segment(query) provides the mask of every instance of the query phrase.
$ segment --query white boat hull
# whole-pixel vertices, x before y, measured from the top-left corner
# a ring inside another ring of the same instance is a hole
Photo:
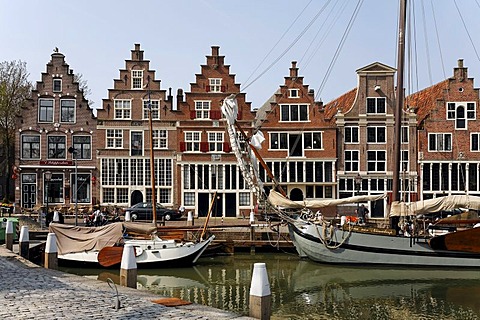
[[[195,264],[201,255],[213,240],[214,236],[203,241],[195,243],[193,242],[184,242],[180,243],[173,240],[127,240],[124,244],[131,244],[135,247],[136,261],[137,265],[142,266],[156,266],[160,267],[187,266]],[[61,255],[57,255],[59,259],[72,262],[94,263],[98,263],[98,250],[78,252]]]
[[[431,249],[426,239],[383,234],[376,234],[345,230],[335,227],[333,231],[324,232],[323,227],[312,223],[290,222],[289,227],[290,236],[300,256],[319,262],[337,264],[369,264],[426,267],[432,266],[453,267],[480,267],[480,254],[463,252]]]

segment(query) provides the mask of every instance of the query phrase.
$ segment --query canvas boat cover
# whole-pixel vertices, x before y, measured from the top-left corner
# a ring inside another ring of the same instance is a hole
[[[310,200],[297,201],[293,201],[285,197],[277,191],[271,190],[267,200],[274,206],[280,208],[289,209],[316,208],[320,208],[339,205],[379,200],[387,197],[387,194],[374,195],[366,196],[356,196],[347,198],[339,199]]]
[[[124,230],[127,232],[132,232],[146,234],[150,234],[157,230],[152,224],[145,224],[128,222],[114,223],[99,227],[84,227],[53,223],[49,224],[49,232],[55,233],[57,240],[58,254],[62,255],[70,253],[86,251],[99,250],[107,246],[112,246],[123,238]]]
[[[467,195],[452,195],[448,196],[414,202],[408,203],[394,201],[391,207],[390,216],[403,216],[425,214],[443,211],[451,211],[458,208],[476,210],[480,210],[480,197]]]

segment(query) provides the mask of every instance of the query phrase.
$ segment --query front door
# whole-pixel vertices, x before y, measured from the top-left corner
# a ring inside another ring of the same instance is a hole
[[[199,193],[198,196],[198,200],[197,211],[198,209],[197,216],[200,217],[206,217],[208,213],[210,201],[210,194],[208,193]]]
[[[385,199],[379,199],[379,200],[372,202],[371,203],[371,217],[374,218],[383,218],[385,217],[384,200]]]
[[[237,207],[236,196],[238,195],[235,193],[228,193],[226,194],[225,195],[225,216],[228,217],[237,217],[237,211],[238,213]]]
[[[303,155],[302,150],[302,136],[298,134],[290,134],[289,137],[289,156],[300,157]]]
[[[131,206],[132,206],[138,203],[143,202],[143,195],[141,191],[137,190],[136,190],[132,192],[131,199]]]
[[[22,202],[21,206],[24,208],[32,208],[35,206],[36,202],[36,194],[37,190],[36,183],[36,175],[34,174],[23,174],[21,175],[22,181]]]

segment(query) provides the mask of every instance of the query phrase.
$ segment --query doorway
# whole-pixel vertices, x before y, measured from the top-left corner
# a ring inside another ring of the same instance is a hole
[[[143,195],[141,191],[137,190],[136,190],[132,192],[131,199],[131,206],[132,206],[138,203],[143,202]]]
[[[300,201],[304,200],[303,193],[303,191],[302,190],[298,188],[295,188],[290,191],[290,200],[295,201]]]

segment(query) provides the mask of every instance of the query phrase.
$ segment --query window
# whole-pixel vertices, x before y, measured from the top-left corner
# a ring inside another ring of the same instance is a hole
[[[289,89],[289,98],[298,98],[299,96],[299,89]]]
[[[91,179],[90,174],[78,174],[78,178],[79,179],[75,180],[76,175],[72,172],[71,177],[72,184],[71,185],[71,194],[72,192],[71,198],[74,203],[75,199],[75,195],[78,199],[78,203],[91,203],[90,194],[91,194],[90,187]]]
[[[102,195],[104,204],[105,203],[114,203],[115,201],[115,196],[114,198],[115,193],[115,189],[113,188],[105,188],[104,186],[103,190],[103,194]]]
[[[345,129],[345,135],[344,137],[345,143],[359,143],[359,128],[355,126],[346,126]]]
[[[409,154],[408,150],[401,150],[401,171],[405,172],[409,171]]]
[[[149,119],[150,115],[149,106],[149,101],[150,103],[152,114],[152,119],[160,119],[159,107],[160,101],[158,100],[144,100],[143,103],[143,119]]]
[[[118,188],[116,189],[117,197],[116,202],[119,203],[128,203],[128,199],[129,189],[127,188]]]
[[[476,120],[476,110],[474,102],[454,102],[456,103],[449,102],[447,105],[447,120],[455,120],[455,129],[467,129],[467,125],[469,120]]]
[[[357,150],[346,150],[345,153],[345,171],[359,171],[359,151]]]
[[[480,133],[471,133],[471,141],[470,143],[471,147],[471,151],[480,151]]]
[[[377,172],[385,172],[386,170],[386,153],[385,151],[381,151],[375,150],[377,151],[368,151],[367,154],[367,165],[368,171]]]
[[[44,180],[44,187],[48,183],[48,188],[44,189],[49,193],[45,192],[44,194],[45,196],[44,201],[47,202],[47,201],[52,204],[60,203],[64,203],[64,175],[61,173],[53,173],[50,181],[49,182]],[[47,199],[48,196],[48,201]]]
[[[452,151],[452,137],[450,133],[431,133],[433,134],[429,134],[429,146],[428,144],[429,151]]]
[[[38,135],[22,135],[21,142],[22,140],[22,153],[21,155],[22,159],[40,159],[40,136]]]
[[[385,143],[386,141],[386,128],[384,127],[367,127],[367,142],[370,143]]]
[[[193,192],[185,192],[184,195],[184,205],[187,206],[191,206],[195,205],[195,193]]]
[[[60,79],[53,79],[53,92],[61,92],[62,90],[62,80]]]
[[[185,150],[188,151],[200,151],[200,132],[185,132]]]
[[[279,150],[288,150],[288,134],[286,133],[270,133],[270,149]]]
[[[64,99],[60,100],[60,111],[61,115],[60,117],[60,121],[64,123],[74,123],[75,121],[75,109],[76,101],[71,99]]]
[[[280,117],[280,121],[288,121],[293,122],[304,121],[308,121],[308,105],[305,104],[301,105],[294,104],[290,105],[280,105],[281,114]]]
[[[222,92],[222,88],[221,83],[222,85],[222,79],[220,78],[209,78],[209,90],[207,91],[214,92]]]
[[[66,159],[66,137],[64,136],[48,136],[48,159]]]
[[[367,98],[367,113],[380,114],[385,114],[386,112],[386,98],[382,97],[378,97],[374,98]]]
[[[308,132],[304,133],[304,149],[323,149],[322,140],[322,132]]]
[[[73,147],[76,151],[75,157],[78,159],[86,160],[91,159],[91,137],[89,136],[73,136]]]
[[[52,99],[39,99],[39,122],[53,122],[54,120],[53,116],[54,100]]]
[[[162,130],[164,129],[160,130],[153,130],[153,147],[156,149],[167,149],[168,143],[168,139],[167,130]]]
[[[249,206],[250,204],[250,193],[242,192],[240,192],[239,195],[239,206]]]
[[[130,155],[133,156],[139,156],[143,155],[143,132],[141,131],[131,131]]]
[[[131,117],[131,100],[114,100],[115,118],[116,119],[130,119]]]
[[[210,132],[209,131],[208,136],[209,151],[219,152],[223,151],[223,143],[224,141],[223,132]]]
[[[132,70],[132,89],[143,89],[143,70]]]
[[[209,116],[210,110],[210,106],[211,102],[209,101],[195,101],[195,105],[196,117],[198,119],[208,119],[211,117]]]
[[[408,130],[409,128],[405,126],[402,126],[401,129],[401,142],[404,143],[408,143],[409,141],[409,135]]]
[[[123,146],[123,132],[122,130],[114,129],[107,129],[106,134],[106,148],[122,148]]]

